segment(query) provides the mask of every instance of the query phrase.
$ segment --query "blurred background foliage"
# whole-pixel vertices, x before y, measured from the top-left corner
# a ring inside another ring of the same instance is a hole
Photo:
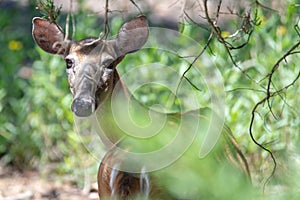
[[[82,138],[75,132],[73,115],[70,108],[72,97],[69,91],[65,69],[65,64],[62,58],[46,54],[34,44],[31,34],[31,18],[41,15],[35,9],[36,1],[29,1],[29,5],[24,6],[15,1],[0,1],[0,33],[0,157],[1,165],[12,165],[21,170],[32,168],[41,169],[50,163],[56,163],[55,173],[68,173],[77,174],[75,182],[81,184],[83,179],[77,177],[84,177],[84,169],[91,170],[90,174],[95,174],[98,164],[96,160],[90,158],[82,143]],[[265,90],[259,85],[266,85],[265,77],[279,58],[293,45],[300,40],[299,34],[293,27],[299,23],[300,9],[298,0],[288,1],[279,13],[265,8],[258,11],[258,17],[261,23],[255,29],[248,43],[244,48],[233,51],[234,58],[242,70],[237,69],[231,61],[223,45],[215,39],[210,46],[209,54],[202,56],[201,60],[212,59],[223,76],[226,95],[226,120],[233,133],[237,138],[249,161],[255,183],[261,186],[271,172],[273,164],[268,153],[257,147],[249,137],[249,126],[252,108],[265,96]],[[271,185],[284,185],[296,191],[299,195],[300,176],[298,168],[300,164],[299,150],[300,114],[298,108],[300,101],[300,87],[299,80],[283,93],[271,99],[272,114],[267,104],[259,107],[253,129],[256,140],[274,153],[278,163],[277,170]],[[186,62],[178,61],[176,55],[172,57],[152,49],[148,49],[141,52],[127,56],[119,66],[119,72],[124,74],[134,66],[156,62],[168,66],[173,66],[181,72],[187,67]],[[79,1],[79,11],[75,14],[76,28],[75,38],[79,39],[89,36],[98,36],[101,28],[99,17],[95,15],[87,15],[87,11],[83,1]],[[299,54],[295,53],[282,62],[274,75],[272,86],[276,88],[282,88],[292,82],[299,72]],[[165,88],[156,86],[150,87],[144,87],[135,93],[136,98],[147,105],[151,105],[168,100],[170,93]],[[194,39],[203,47],[209,36],[209,32],[204,31],[197,26],[189,24],[183,28],[183,34]],[[223,36],[236,28],[238,22],[233,19],[228,19],[221,28]],[[111,35],[115,35],[123,22],[122,18],[117,16],[110,21]],[[210,99],[206,96],[205,89],[200,87],[199,96],[199,101],[202,106],[207,106],[206,101]],[[201,80],[197,79],[192,69],[187,75],[193,83],[202,86]],[[58,20],[63,24],[67,14],[63,12]],[[176,101],[169,109],[176,110],[181,103]],[[245,72],[253,79],[246,78]]]

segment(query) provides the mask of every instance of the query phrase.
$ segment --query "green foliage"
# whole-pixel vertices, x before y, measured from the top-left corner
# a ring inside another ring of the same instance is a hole
[[[252,113],[255,105],[266,96],[267,80],[266,76],[270,73],[276,62],[294,45],[298,42],[300,38],[294,27],[298,22],[297,20],[299,9],[295,11],[295,4],[290,3],[286,10],[286,15],[280,15],[274,12],[259,10],[259,17],[262,23],[255,30],[248,44],[245,48],[233,51],[233,55],[241,69],[236,68],[229,59],[226,51],[221,44],[217,44],[217,48],[213,48],[214,54],[217,55],[216,62],[222,74],[225,81],[224,85],[227,92],[226,99],[227,111],[226,115],[227,121],[236,137],[237,136],[242,147],[249,157],[250,163],[257,173],[263,173],[259,170],[263,165],[267,172],[262,174],[265,179],[271,172],[273,164],[269,159],[269,155],[257,147],[249,138],[249,130]],[[290,158],[295,156],[299,151],[299,124],[300,116],[297,108],[299,104],[299,99],[298,95],[300,87],[299,79],[292,86],[285,90],[277,96],[270,98],[269,104],[265,103],[256,110],[254,124],[252,129],[254,136],[258,142],[273,152],[278,162],[278,171],[272,180],[274,184],[278,184],[283,183],[278,178],[288,179],[291,174],[296,174],[292,166],[289,172],[284,170],[279,166],[291,166],[291,162]],[[283,88],[292,83],[296,78],[299,71],[298,63],[300,56],[298,53],[291,55],[278,65],[278,70],[274,72],[271,87],[271,93]],[[262,182],[262,179],[257,177],[254,181]],[[249,75],[250,79],[243,74]]]
[[[44,18],[48,18],[51,21],[56,22],[56,21],[60,14],[62,6],[61,5],[58,9],[55,5],[53,0],[40,0],[37,2],[37,6],[36,8],[40,11]]]
[[[2,44],[0,51],[1,54],[0,61],[0,150],[1,162],[5,164],[11,164],[22,170],[33,167],[39,167],[43,168],[43,165],[50,161],[66,163],[57,171],[70,172],[75,163],[70,161],[85,153],[77,134],[73,128],[73,115],[70,108],[72,98],[68,88],[67,78],[65,72],[65,64],[60,57],[47,55],[35,47],[31,34],[31,27],[28,22],[30,22],[32,18],[28,12],[25,17],[18,7],[9,8],[0,13],[0,27],[3,32],[0,38]],[[80,164],[78,157],[76,165]],[[13,12],[14,17],[10,17]]]
[[[255,28],[247,45],[240,49],[232,51],[232,56],[240,69],[234,66],[223,44],[215,39],[210,45],[211,55],[201,55],[200,59],[204,64],[206,59],[214,60],[223,77],[226,94],[226,121],[236,137],[243,150],[247,155],[253,174],[254,184],[264,184],[274,167],[269,154],[258,147],[250,138],[249,131],[252,112],[256,104],[266,96],[267,81],[266,77],[281,57],[294,45],[300,40],[299,33],[295,29],[295,25],[299,23],[299,7],[291,1],[280,14],[266,9],[258,9],[258,17],[260,24]],[[299,80],[293,83],[299,73],[298,61],[300,57],[299,50],[294,53],[278,65],[278,69],[274,73],[271,86],[272,93],[292,84],[289,88],[285,89],[278,95],[270,98],[269,105],[267,102],[261,105],[255,112],[255,120],[252,128],[255,140],[274,153],[277,161],[277,170],[271,181],[270,188],[274,185],[287,185],[292,191],[297,189],[299,185],[299,174],[296,169],[294,160],[299,163],[299,138],[300,116],[298,111],[300,86]],[[174,68],[179,71],[188,67],[188,63],[170,53],[166,56],[165,51],[146,49],[138,52],[137,57],[133,54],[127,57],[119,66],[119,70],[124,74],[140,64],[145,65],[156,62],[165,66]],[[161,104],[166,105],[166,100],[170,100],[170,94],[165,87],[148,85],[135,91],[135,97],[147,105]],[[189,24],[184,26],[183,33],[203,44],[207,43],[208,32],[199,33],[203,29]],[[203,86],[199,77],[193,79],[193,71],[191,70],[185,75],[201,89],[199,97],[202,107],[207,105],[201,100],[207,91]],[[137,79],[150,79],[156,72],[148,72],[145,76],[141,73],[139,77],[135,76],[127,80],[129,85]],[[235,29],[231,26],[234,22],[230,21],[220,29],[224,32],[229,32]],[[167,108],[173,111],[177,109],[181,102],[171,104],[176,108]],[[171,79],[172,75],[164,74],[167,79]]]
[[[56,171],[62,173],[72,172],[76,168],[80,169],[94,162],[91,160],[83,164],[81,159],[87,157],[80,138],[73,129],[73,115],[70,108],[72,98],[68,88],[64,62],[60,57],[46,54],[34,45],[30,35],[30,27],[31,13],[24,16],[18,7],[10,9],[2,9],[0,13],[0,41],[1,45],[0,54],[0,160],[6,164],[12,164],[22,169],[39,165],[50,161],[63,163]],[[268,10],[260,10],[258,16],[262,23],[256,27],[248,44],[243,48],[232,52],[233,56],[241,70],[234,67],[223,45],[216,40],[211,43],[209,54],[201,57],[205,65],[205,59],[214,60],[223,77],[226,94],[226,119],[243,150],[249,159],[255,183],[260,184],[265,180],[272,168],[272,164],[269,160],[269,155],[257,147],[251,140],[249,136],[249,125],[252,109],[266,94],[266,76],[280,57],[294,44],[299,40],[299,35],[294,28],[299,16],[299,7],[289,3],[282,15]],[[293,189],[299,187],[299,173],[297,169],[299,161],[299,137],[300,117],[298,109],[300,88],[299,80],[279,95],[270,100],[271,111],[266,103],[257,110],[253,131],[254,135],[258,142],[262,144],[275,153],[279,167],[272,184],[285,184]],[[127,56],[118,67],[121,74],[125,74],[135,66],[144,65],[152,63],[159,63],[182,72],[188,67],[189,63],[174,54],[168,54],[156,49],[143,49],[137,53]],[[189,105],[178,99],[165,87],[154,84],[139,88],[134,94],[136,98],[149,107],[156,104],[165,105],[167,110],[173,112],[183,108],[189,110]],[[272,85],[272,91],[282,88],[291,83],[299,72],[299,54],[293,54],[280,64],[278,69],[274,74]],[[88,36],[97,36],[103,28],[99,19],[95,16],[87,16],[85,12],[81,11],[75,16],[76,26],[76,39],[81,39]],[[192,83],[196,85],[200,106],[205,107],[210,99],[205,85],[205,81],[197,76],[197,71],[192,68],[186,75]],[[182,32],[204,46],[210,34],[196,26],[185,25]],[[172,74],[161,74],[149,71],[142,76],[129,78],[127,84],[134,82],[136,78],[152,78],[163,76],[167,79],[172,80]],[[110,23],[110,36],[116,35],[123,21],[121,18],[115,17]],[[226,33],[235,29],[229,25],[221,30]],[[82,171],[76,169],[74,173],[82,175]],[[182,93],[180,97],[183,98],[188,94]],[[195,175],[187,173],[187,178]],[[49,4],[46,8],[55,9]],[[245,74],[252,78],[247,78]]]
[[[15,163],[20,168],[26,167],[31,161],[33,156],[40,155],[40,150],[34,140],[31,140],[31,136],[27,124],[25,123],[28,110],[28,99],[24,98],[27,88],[29,87],[28,78],[30,71],[26,65],[30,59],[37,55],[33,48],[32,39],[25,33],[30,32],[30,28],[23,25],[25,20],[24,16],[29,16],[23,9],[12,8],[10,9],[3,9],[0,15],[0,27],[2,31],[0,38],[1,47],[0,52],[0,90],[1,108],[0,123],[1,145],[0,155],[3,155],[2,160],[8,163]],[[23,150],[28,149],[28,153]],[[16,17],[11,18],[12,15]]]

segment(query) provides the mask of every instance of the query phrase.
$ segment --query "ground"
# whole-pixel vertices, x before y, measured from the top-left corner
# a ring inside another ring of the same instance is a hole
[[[0,200],[64,200],[87,200],[98,199],[98,195],[95,189],[90,189],[86,192],[82,189],[69,182],[61,181],[64,179],[55,175],[42,175],[39,171],[35,170],[30,170],[23,173],[11,167],[0,167]]]

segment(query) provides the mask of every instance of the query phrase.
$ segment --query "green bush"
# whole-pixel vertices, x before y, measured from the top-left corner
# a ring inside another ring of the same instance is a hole
[[[68,88],[64,61],[58,56],[49,55],[36,48],[31,37],[30,25],[31,17],[39,15],[30,8],[25,18],[21,9],[17,8],[3,9],[0,13],[0,28],[1,32],[0,41],[2,45],[0,51],[0,160],[6,164],[12,164],[20,169],[37,166],[41,163],[54,162],[63,163],[56,171],[62,173],[71,172],[75,169],[82,169],[82,163],[80,159],[87,156],[80,137],[73,128],[73,115],[70,108],[72,98]],[[299,35],[294,28],[295,24],[299,23],[299,7],[295,6],[298,1],[292,1],[286,8],[284,13],[279,14],[268,10],[260,10],[258,14],[261,24],[256,27],[247,45],[243,48],[232,52],[235,60],[242,70],[237,69],[230,59],[223,45],[215,39],[211,44],[209,54],[200,58],[214,60],[223,77],[226,94],[226,120],[248,158],[257,185],[263,183],[271,171],[273,166],[268,154],[257,147],[249,137],[249,127],[252,109],[266,94],[266,81],[265,77],[281,56],[299,40]],[[293,189],[299,187],[297,164],[294,160],[299,160],[299,133],[300,121],[298,108],[299,102],[299,80],[279,95],[270,99],[271,112],[267,103],[263,104],[257,111],[253,131],[256,140],[275,153],[279,168],[272,184],[287,184]],[[134,67],[132,66],[157,62],[169,66],[174,66],[180,71],[189,65],[174,55],[167,55],[154,49],[147,49],[126,57],[118,68],[122,75]],[[300,55],[295,53],[282,62],[274,74],[272,85],[272,91],[285,87],[293,81],[299,72],[298,62]],[[75,39],[81,39],[87,36],[97,36],[103,28],[97,16],[87,16],[85,12],[81,11],[75,15],[76,25]],[[149,106],[159,103],[165,103],[171,94],[163,87],[154,86],[142,88],[134,94],[140,101]],[[207,40],[209,33],[205,32],[197,26],[185,25],[183,33],[203,45]],[[186,76],[200,88],[199,99],[200,104],[206,107],[209,96],[203,100],[206,90],[204,83],[195,76],[196,72],[192,69]],[[111,22],[111,35],[115,35],[123,22],[121,18],[115,17]],[[168,108],[172,110],[178,109],[182,102],[177,101]],[[225,25],[222,32],[230,32],[235,28]],[[64,24],[65,15],[60,18]],[[245,73],[249,75],[252,79],[246,78]],[[230,20],[228,24],[236,24]],[[92,159],[90,163],[97,165]]]

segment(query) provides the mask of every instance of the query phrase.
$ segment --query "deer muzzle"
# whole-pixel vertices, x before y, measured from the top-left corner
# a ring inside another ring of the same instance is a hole
[[[93,99],[89,98],[79,98],[81,97],[74,99],[72,105],[72,111],[77,115],[75,116],[82,117],[87,117],[91,115],[95,110],[95,103]]]
[[[77,75],[73,90],[74,91],[73,95],[73,100],[71,108],[75,115],[81,117],[87,117],[91,115],[95,110],[96,104],[95,99],[96,87],[97,89],[96,77],[98,74],[94,72],[93,67],[92,65],[86,65],[83,70]]]

